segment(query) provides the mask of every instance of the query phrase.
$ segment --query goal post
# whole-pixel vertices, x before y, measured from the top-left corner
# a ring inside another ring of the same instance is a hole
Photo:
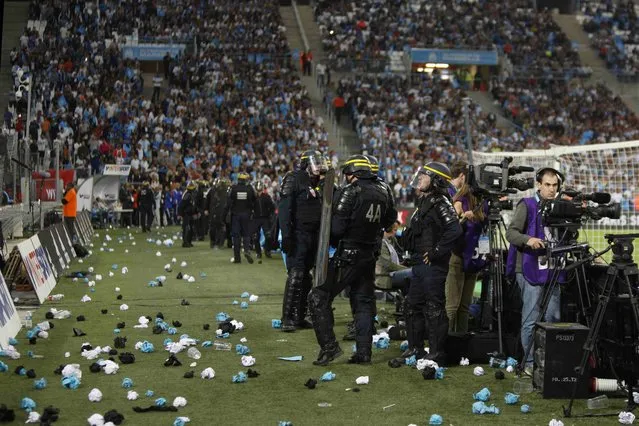
[[[587,193],[592,192],[606,192],[611,194],[612,202],[621,203],[621,217],[617,219],[604,218],[598,221],[588,220],[580,230],[580,240],[588,241],[594,249],[601,250],[608,246],[603,236],[607,233],[628,233],[639,232],[639,162],[639,141],[633,141],[581,146],[558,146],[545,150],[531,150],[520,152],[495,152],[489,153],[473,151],[473,161],[475,166],[485,163],[498,163],[505,157],[513,157],[512,166],[531,166],[537,170],[543,167],[553,167],[565,174],[566,180],[562,186]],[[515,193],[510,197],[515,203],[523,197],[533,196],[534,190]],[[503,218],[508,225],[513,212],[503,212]],[[535,176],[532,171],[517,176],[524,177]],[[637,249],[639,253],[639,239]]]

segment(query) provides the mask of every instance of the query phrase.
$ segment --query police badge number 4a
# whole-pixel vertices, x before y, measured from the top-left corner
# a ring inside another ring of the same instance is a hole
[[[326,173],[324,180],[324,184],[322,194],[322,207],[320,227],[318,242],[318,248],[316,257],[315,270],[313,285],[317,286],[321,285],[326,281],[329,256],[329,244],[331,224],[332,205],[334,188],[335,174],[335,169],[329,169]]]

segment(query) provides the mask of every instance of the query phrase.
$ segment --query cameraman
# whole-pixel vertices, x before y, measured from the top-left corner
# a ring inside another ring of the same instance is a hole
[[[486,265],[485,254],[487,254],[488,244],[479,245],[487,220],[487,205],[472,193],[470,185],[465,182],[453,198],[453,206],[462,224],[463,236],[459,244],[453,251],[450,261],[448,275],[446,281],[446,310],[449,320],[449,332],[465,333],[468,329],[469,307],[472,300],[477,274]],[[488,242],[485,236],[483,242]]]
[[[521,341],[524,351],[527,355],[525,373],[530,375],[532,371],[533,353],[531,346],[533,342],[533,329],[540,312],[540,305],[544,292],[544,285],[548,282],[551,271],[542,249],[545,249],[546,230],[542,225],[539,209],[541,203],[546,200],[552,200],[557,196],[561,184],[564,180],[563,174],[553,168],[547,167],[539,170],[535,176],[537,191],[533,197],[524,198],[518,203],[511,223],[506,234],[506,238],[510,244],[507,263],[507,276],[515,272],[516,281],[520,289],[523,304],[522,309]],[[557,322],[560,318],[560,286],[555,286],[545,316],[545,322]]]

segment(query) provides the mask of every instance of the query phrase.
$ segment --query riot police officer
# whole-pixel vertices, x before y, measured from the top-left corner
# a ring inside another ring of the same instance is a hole
[[[392,198],[384,186],[378,185],[376,177],[371,171],[370,162],[362,155],[353,155],[345,162],[342,171],[348,184],[340,190],[338,198],[334,201],[331,225],[331,243],[337,247],[336,257],[337,280],[330,280],[310,291],[309,304],[316,336],[321,349],[315,365],[326,365],[342,353],[336,340],[333,328],[332,300],[347,286],[351,286],[349,295],[355,320],[356,338],[356,353],[349,359],[348,363],[366,364],[371,362],[373,328],[375,312],[375,302],[374,287],[376,258],[378,254],[379,238],[383,230],[395,222],[397,215]]]
[[[411,185],[420,195],[417,202],[417,209],[412,216],[405,238],[406,249],[410,251],[413,275],[406,299],[406,318],[409,347],[402,356],[407,357],[414,355],[418,358],[427,358],[441,364],[445,364],[445,342],[448,332],[448,319],[445,307],[445,282],[447,277],[451,253],[462,234],[462,229],[448,193],[452,173],[446,165],[436,162],[429,162],[415,173]],[[430,352],[426,355],[424,349],[424,340],[427,326]]]
[[[257,196],[255,205],[253,221],[253,229],[252,233],[255,239],[255,249],[258,260],[258,263],[261,263],[262,251],[260,241],[260,233],[263,232],[265,236],[266,243],[264,250],[266,257],[271,257],[270,252],[271,248],[269,244],[272,217],[275,211],[275,205],[263,182],[257,182],[256,187]]]
[[[155,197],[148,181],[145,181],[139,195],[139,201],[141,221],[142,232],[150,232],[153,219],[153,213],[155,209],[155,203],[156,205]]]
[[[207,207],[206,202],[208,193],[210,190],[210,186],[207,180],[202,179],[198,181],[198,189],[196,193],[196,206],[198,210],[199,215],[196,223],[196,227],[197,237],[198,241],[203,241],[207,233],[208,219],[205,214]]]
[[[326,160],[319,151],[306,151],[301,156],[298,170],[286,174],[282,183],[280,201],[278,211],[278,219],[282,237],[282,250],[286,255],[287,278],[284,295],[282,315],[282,332],[292,332],[299,328],[311,328],[311,324],[305,320],[307,304],[307,297],[312,285],[310,271],[314,266],[318,243],[318,237],[321,217],[322,195],[320,185],[320,176],[328,170]]]
[[[195,220],[195,216],[197,216],[197,208],[195,204],[195,193],[197,189],[197,184],[192,181],[187,184],[186,190],[178,207],[178,213],[182,218],[182,226],[183,234],[182,232],[183,242],[182,247],[188,248],[189,247],[193,247],[192,241],[194,232]]]
[[[255,193],[253,188],[249,183],[250,176],[243,172],[238,174],[238,183],[232,186],[228,195],[228,203],[227,208],[231,214],[231,231],[233,243],[234,256],[231,261],[234,263],[241,263],[240,250],[240,244],[243,244],[244,253],[246,260],[251,264],[254,262],[250,252],[250,245],[251,235],[250,222],[254,207],[255,201]]]
[[[215,249],[223,246],[225,235],[225,213],[227,205],[227,198],[230,182],[224,178],[216,178],[207,195],[205,214],[208,218],[209,222],[209,227],[210,247]]]

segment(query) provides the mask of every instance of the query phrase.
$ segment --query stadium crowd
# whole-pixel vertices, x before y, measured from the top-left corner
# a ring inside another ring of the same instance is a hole
[[[55,140],[61,142],[64,167],[99,173],[105,163],[131,164],[132,170],[129,179],[134,185],[150,179],[155,189],[169,191],[192,180],[226,177],[232,180],[242,171],[267,184],[276,195],[282,176],[293,167],[297,153],[310,148],[319,149],[336,162],[335,154],[328,151],[328,136],[321,119],[314,112],[307,92],[294,71],[277,2],[247,1],[239,7],[234,1],[176,2],[160,7],[148,2],[100,2],[100,14],[95,11],[95,3],[78,1],[66,7],[56,0],[32,1],[30,12],[31,19],[47,22],[43,30],[26,29],[19,48],[12,55],[13,73],[17,83],[23,72],[30,71],[35,84],[35,105],[28,135],[33,145],[42,144],[52,148]],[[144,81],[139,62],[122,56],[126,36],[134,32],[144,39],[198,39],[197,46],[190,45],[182,56],[164,59],[165,83],[160,72],[156,77],[162,84],[159,97],[152,99],[144,95]],[[16,117],[5,116],[5,121],[16,122]]]
[[[582,27],[589,34],[592,47],[598,50],[600,57],[605,60],[607,65],[617,76],[620,80],[636,82],[639,76],[639,45],[639,39],[636,7],[633,1],[623,1],[617,2],[608,0],[583,1],[581,10],[583,14]]]

